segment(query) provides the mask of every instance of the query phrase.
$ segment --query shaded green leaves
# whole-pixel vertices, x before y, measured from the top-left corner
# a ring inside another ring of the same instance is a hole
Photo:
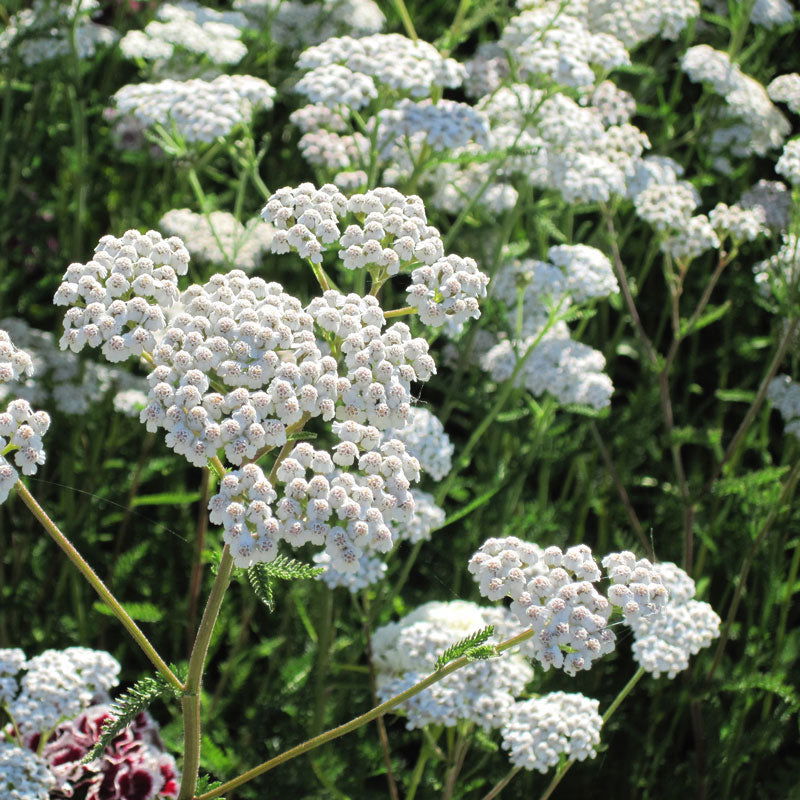
[[[449,663],[459,658],[464,657],[471,661],[489,658],[496,654],[495,645],[485,644],[494,633],[494,626],[490,625],[468,636],[446,649],[438,658],[435,666],[435,670],[440,670]]]

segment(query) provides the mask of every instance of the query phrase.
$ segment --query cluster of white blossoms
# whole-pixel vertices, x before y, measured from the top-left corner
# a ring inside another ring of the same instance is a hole
[[[590,90],[596,84],[595,66],[606,72],[631,63],[624,44],[609,33],[593,33],[577,16],[572,16],[569,9],[565,10],[561,2],[549,2],[544,7],[526,11],[511,19],[501,35],[500,43],[510,55],[522,80],[537,75],[546,75],[557,83],[584,91]]]
[[[379,86],[385,86],[417,98],[429,97],[433,87],[459,87],[465,75],[464,67],[453,59],[442,57],[433,45],[420,40],[414,41],[399,34],[376,34],[357,39],[348,36],[332,38],[301,53],[297,63],[298,69],[310,71],[299,83],[297,89],[307,94],[308,88],[316,85],[323,86],[328,82],[327,76],[346,77],[350,87],[358,86],[357,97],[362,97],[361,106],[377,95]],[[348,99],[335,104],[352,106]]]
[[[800,187],[800,138],[787,142],[775,167],[776,172],[784,176],[793,187]]]
[[[161,4],[157,9],[155,19],[147,24],[143,30],[131,30],[120,40],[120,49],[125,58],[161,62],[170,61],[169,70],[174,78],[177,60],[189,58],[199,61],[203,60],[216,64],[236,64],[247,54],[247,48],[241,40],[242,30],[247,24],[246,16],[238,12],[221,12],[189,0]]]
[[[732,205],[718,203],[708,214],[709,221],[721,240],[725,236],[729,236],[735,244],[752,241],[766,233],[766,215],[763,209],[758,207],[748,209],[736,204]]]
[[[417,309],[421,322],[436,327],[448,322],[454,325],[460,325],[470,318],[476,319],[480,316],[479,299],[486,296],[486,288],[489,282],[489,277],[480,271],[474,259],[452,254],[439,259],[432,264],[419,267],[411,272],[411,283],[406,291],[409,305]]]
[[[580,761],[596,757],[596,749],[600,742],[602,719],[598,711],[600,702],[577,693],[554,692],[527,700],[514,703],[509,710],[507,720],[501,730],[503,748],[508,751],[509,759],[514,766],[544,773],[558,765],[563,756],[569,761]]]
[[[242,224],[232,214],[224,211],[214,211],[207,214],[199,214],[188,209],[173,209],[164,214],[159,221],[159,228],[170,236],[177,236],[185,242],[192,256],[211,265],[224,266],[231,265],[245,271],[251,271],[261,264],[264,255],[269,252],[273,234],[272,226],[257,217]]]
[[[296,188],[281,189],[270,197],[261,215],[277,228],[272,241],[273,253],[295,251],[302,257],[319,264],[326,249],[337,247],[342,266],[348,269],[368,268],[377,272],[378,281],[396,275],[403,269],[422,263],[411,275],[411,283],[407,289],[408,303],[418,309],[422,322],[438,327],[449,321],[458,324],[480,315],[477,299],[485,295],[489,278],[479,270],[474,260],[453,255],[444,256],[443,242],[437,229],[428,225],[424,206],[419,196],[406,196],[391,188],[381,188],[346,197],[331,183],[317,189],[311,184],[302,184]],[[349,216],[355,221],[340,232],[340,222]]]
[[[738,204],[745,209],[755,210],[763,214],[765,226],[772,231],[783,231],[788,226],[792,202],[791,193],[786,185],[781,182],[761,179],[749,189],[743,193]]]
[[[412,455],[417,458],[423,471],[431,475],[434,480],[441,481],[451,470],[454,446],[439,419],[425,408],[417,407],[411,409],[406,425],[386,431],[387,436],[401,440]]]
[[[73,55],[80,60],[91,58],[98,49],[111,46],[119,36],[113,29],[93,22],[91,16],[100,10],[100,3],[96,0],[34,0],[30,8],[25,8],[6,19],[4,30],[0,31],[0,63],[8,63],[18,59],[26,66],[30,67]]]
[[[791,22],[794,12],[793,4],[787,0],[756,0],[748,4],[750,9],[750,22],[767,28],[771,28]],[[728,18],[730,11],[727,0],[703,0],[703,6],[715,14]]]
[[[605,80],[598,84],[588,99],[591,106],[597,109],[600,114],[603,124],[607,126],[621,125],[629,122],[636,110],[636,101],[632,94],[620,88],[610,80]]]
[[[785,431],[800,439],[800,384],[795,383],[789,375],[777,375],[771,382],[768,387],[767,397],[785,421]]]
[[[26,399],[12,399],[0,415],[0,503],[5,502],[11,489],[18,479],[18,472],[5,457],[14,453],[14,462],[25,475],[33,475],[45,460],[45,453],[42,440],[50,425],[50,417],[45,411],[35,411]],[[8,333],[0,328],[0,397],[5,384],[18,384],[33,374],[34,364],[30,355],[14,345]]]
[[[781,245],[777,252],[769,258],[755,264],[753,268],[756,284],[761,292],[766,296],[771,295],[779,300],[788,294],[793,301],[797,294],[800,275],[800,238],[794,234],[783,233]]]
[[[593,106],[584,106],[561,92],[550,93],[521,84],[510,84],[481,99],[477,107],[486,114],[490,122],[492,143],[496,149],[508,149],[509,153],[521,152],[503,159],[500,177],[512,175],[538,188],[558,191],[567,202],[596,203],[609,201],[612,196],[625,196],[628,180],[632,177],[644,151],[650,146],[647,136],[632,124],[605,125],[602,112]]]
[[[636,621],[659,613],[667,603],[668,594],[651,562],[627,552],[611,554],[602,560],[612,584],[604,595],[594,585],[601,581],[602,573],[589,548],[583,544],[563,550],[554,546],[543,549],[532,543],[510,537],[487,540],[469,561],[469,570],[478,584],[481,594],[491,600],[512,599],[510,609],[525,628],[532,628],[535,634],[524,644],[524,650],[546,670],[553,667],[572,675],[591,668],[595,660],[615,649],[616,637],[607,624],[613,607],[618,607],[627,621]]]
[[[180,81],[168,79],[154,83],[130,84],[119,89],[112,98],[116,108],[124,117],[131,117],[146,129],[159,124],[170,134],[176,133],[187,143],[208,143],[230,134],[237,126],[249,122],[257,109],[272,109],[275,89],[262,79],[246,75],[221,75],[210,81],[195,79]]]
[[[19,380],[0,384],[0,401],[10,398],[25,399],[32,405],[48,410],[70,415],[84,414],[95,404],[103,400],[111,390],[120,393],[136,392],[141,397],[145,397],[143,390],[147,388],[144,380],[120,369],[81,360],[76,354],[60,349],[56,337],[49,333],[32,328],[24,320],[13,318],[0,319],[0,329],[5,330],[16,344],[30,354],[33,365],[33,375],[23,374]]]
[[[387,564],[379,557],[366,552],[359,557],[357,571],[343,570],[335,567],[330,554],[322,550],[313,556],[314,563],[325,569],[317,578],[331,588],[346,588],[354,594],[381,581],[384,577],[387,570]],[[435,503],[433,496],[412,487],[410,491],[415,507],[409,518],[391,520],[388,524],[392,532],[392,539],[395,544],[405,540],[411,544],[430,539],[433,532],[443,525],[446,513]],[[385,438],[392,439],[391,432],[387,432]]]
[[[390,276],[397,275],[401,268],[417,262],[432,264],[444,255],[443,244],[438,229],[428,225],[423,202],[418,196],[406,196],[391,188],[381,188],[347,197],[330,183],[318,188],[309,183],[304,183],[295,188],[286,187],[273,194],[262,211],[262,217],[273,223],[276,229],[272,244],[273,253],[293,252],[316,263],[322,262],[322,252],[336,247],[343,266],[347,269],[375,268]],[[340,222],[349,216],[354,222],[341,233]]]
[[[721,243],[712,223],[705,214],[692,214],[699,203],[699,195],[692,185],[686,181],[676,180],[664,183],[650,182],[648,186],[637,193],[634,199],[635,210],[640,219],[648,223],[661,234],[660,249],[680,262],[690,261],[710,249],[718,249]]]
[[[711,139],[710,144],[713,152],[728,150],[735,156],[744,157],[752,154],[764,155],[770,150],[781,146],[791,128],[789,122],[771,101],[764,87],[734,64],[726,53],[703,44],[689,48],[681,59],[682,69],[692,81],[706,83],[725,100],[724,117],[735,124],[717,129]]]
[[[80,647],[71,647],[64,650],[48,650],[30,659],[26,659],[24,652],[17,648],[0,650],[0,701],[13,721],[15,729],[25,736],[51,731],[60,721],[74,717],[96,700],[106,698],[110,689],[117,685],[120,666],[118,662],[106,652]]]
[[[555,309],[562,311],[574,302],[583,302],[604,297],[619,290],[610,262],[601,251],[585,245],[560,245],[549,248],[547,262],[529,259],[511,261],[501,268],[493,284],[493,294],[507,306],[513,337],[495,342],[480,358],[481,365],[497,382],[509,380],[522,358],[526,359],[516,375],[516,383],[537,396],[548,393],[564,405],[587,405],[599,410],[609,405],[614,386],[604,371],[607,362],[601,352],[572,339],[569,328],[564,321],[550,322]]]
[[[369,140],[362,134],[357,132],[353,134],[341,134],[331,131],[322,129],[305,132],[298,142],[298,147],[303,156],[309,164],[331,170],[345,170],[354,165],[367,164],[369,159]],[[365,184],[367,179],[357,181],[357,186]]]
[[[771,99],[776,102],[783,102],[794,114],[800,114],[800,74],[796,73],[791,73],[778,76],[771,81],[767,86],[767,91]]]
[[[432,673],[438,657],[450,646],[489,625],[495,626],[495,633],[489,642],[499,642],[506,633],[520,632],[519,626],[507,610],[496,608],[485,608],[469,602],[457,600],[449,602],[429,602],[419,607],[400,620],[377,629],[372,640],[378,694],[381,699],[392,697]],[[506,722],[515,697],[521,694],[533,675],[533,671],[523,656],[513,652],[496,659],[478,660],[454,672],[399,706],[407,717],[407,728],[413,729],[435,724],[451,727],[463,720],[473,722],[486,730],[498,728]]]
[[[295,48],[321,43],[335,36],[349,35],[362,36],[379,32],[385,24],[385,18],[378,4],[370,0],[317,0],[313,2],[303,2],[299,0],[234,0],[233,7],[245,13],[255,28],[259,28],[269,22],[269,32],[273,41],[283,46]]]
[[[86,346],[101,347],[103,355],[112,363],[121,361],[150,349],[155,345],[155,333],[165,327],[164,311],[178,300],[177,276],[187,274],[189,255],[181,240],[174,237],[166,239],[157,231],[148,231],[145,235],[130,229],[122,237],[104,236],[96,247],[93,259],[85,264],[73,263],[68,266],[53,302],[57,305],[70,306],[64,317],[64,332],[59,345],[78,353]]]
[[[689,667],[689,658],[710,645],[719,634],[720,618],[709,604],[694,600],[695,582],[681,569],[671,562],[655,564],[655,569],[669,594],[669,601],[660,614],[626,620],[633,630],[635,640],[632,646],[633,657],[643,669],[657,678],[665,673],[670,679]]]
[[[317,576],[317,580],[326,584],[329,589],[346,588],[352,595],[383,580],[387,569],[387,564],[379,557],[368,555],[360,556],[357,571],[342,571],[334,568],[330,555],[323,551],[314,554],[313,559],[316,566],[321,567],[325,570]]]
[[[437,369],[424,338],[414,337],[405,322],[388,323],[377,297],[326,290],[305,305],[275,284],[234,269],[179,292],[176,276],[187,272],[189,253],[180,238],[130,231],[120,238],[103,237],[90,263],[69,265],[55,300],[67,306],[61,347],[99,346],[110,361],[138,355],[149,366],[147,402],[138,415],[149,431],[165,430],[167,445],[198,467],[219,455],[240,469],[225,475],[210,505],[212,522],[222,524],[237,567],[274,560],[280,540],[295,548],[309,542],[326,548],[332,570],[353,573],[363,557],[390,551],[393,541],[427,539],[445,520],[430,495],[420,494],[421,507],[417,516],[411,484],[420,480],[420,464],[410,448],[416,449],[436,476],[448,472],[453,448],[442,429],[426,411],[412,416],[412,383],[428,381]],[[347,198],[330,184],[319,190],[308,184],[275,192],[263,213],[275,222],[272,250],[287,251],[306,235],[336,245],[345,268],[356,247],[372,259],[373,243],[388,254],[381,268],[372,260],[373,277],[383,282],[403,265],[412,270],[412,289],[424,278],[433,304],[444,307],[443,321],[457,318],[465,301],[485,292],[486,279],[470,259],[444,258],[441,237],[427,223],[421,199],[382,188]],[[314,419],[329,423],[331,450],[315,449],[303,442],[282,453],[269,481],[253,462]],[[141,405],[140,394],[119,398],[120,408]],[[417,277],[420,262],[429,264],[433,276]],[[340,232],[339,223],[349,213],[355,222]]]
[[[227,474],[220,480],[219,493],[209,501],[210,521],[223,526],[225,543],[229,545],[236,565],[246,567],[258,562],[268,562],[276,558],[278,541],[283,541],[293,547],[300,547],[308,543],[324,547],[331,560],[329,566],[340,572],[357,572],[360,558],[367,552],[387,553],[393,545],[391,523],[409,520],[414,510],[414,500],[409,490],[411,483],[419,480],[419,464],[398,440],[383,440],[378,429],[351,423],[333,426],[341,441],[331,451],[317,450],[307,443],[297,444],[281,462],[275,474],[276,485],[282,484],[281,499],[258,465],[249,464]]]
[[[49,800],[52,792],[57,788],[56,780],[45,761],[31,750],[19,746],[13,743],[0,740],[0,793],[8,800]]]
[[[423,142],[432,149],[438,151],[463,147],[472,141],[486,148],[489,143],[489,129],[488,122],[483,114],[470,105],[445,99],[434,103],[429,100],[415,101],[404,99],[391,108],[380,110],[377,116],[378,128],[378,146],[385,156],[390,154],[395,147],[402,147],[407,140],[413,140],[417,146]]]
[[[521,358],[526,360],[516,376],[516,384],[525,388],[537,397],[547,393],[564,405],[586,405],[598,410],[608,406],[613,392],[612,380],[603,372],[607,362],[601,352],[571,338],[570,331],[564,322],[557,322],[543,336],[533,335],[516,341],[502,340],[492,347],[481,359],[481,367],[489,373],[494,381],[503,382],[510,379]]]

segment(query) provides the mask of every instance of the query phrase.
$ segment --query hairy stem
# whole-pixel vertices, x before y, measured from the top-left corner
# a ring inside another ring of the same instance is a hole
[[[178,800],[191,800],[195,793],[200,761],[201,728],[200,713],[200,701],[202,677],[211,638],[224,596],[230,582],[233,568],[233,559],[227,544],[223,550],[216,577],[203,614],[189,661],[188,673],[182,701],[184,728],[184,752],[183,775]]]
[[[185,687],[158,653],[142,631],[83,557],[42,508],[21,481],[17,481],[16,488],[18,494],[28,508],[70,560],[126,629],[161,675],[169,682],[172,687],[180,691]]]

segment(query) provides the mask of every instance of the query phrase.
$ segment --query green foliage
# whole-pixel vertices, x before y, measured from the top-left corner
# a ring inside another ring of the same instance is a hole
[[[447,648],[437,659],[434,669],[439,670],[449,663],[459,658],[464,657],[471,661],[486,659],[496,655],[497,651],[494,645],[487,645],[486,643],[494,633],[494,626],[490,625],[468,636]]]
[[[313,578],[322,573],[324,568],[312,566],[280,554],[273,562],[256,564],[247,569],[247,575],[254,592],[258,598],[270,611],[274,611],[274,584],[275,580],[288,581],[303,580]]]
[[[179,696],[175,689],[159,674],[141,678],[125,692],[116,698],[110,710],[110,717],[104,723],[100,737],[84,758],[82,762],[87,763],[99,757],[115,738],[131,724],[139,714],[148,709],[156,700]]]

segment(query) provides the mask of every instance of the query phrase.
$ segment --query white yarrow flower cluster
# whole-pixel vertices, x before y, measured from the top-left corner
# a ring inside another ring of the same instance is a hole
[[[501,730],[503,748],[508,751],[510,761],[514,766],[543,773],[557,766],[562,759],[582,761],[596,756],[596,749],[600,742],[602,719],[599,713],[599,702],[577,693],[554,692],[528,700],[517,702],[510,708],[508,718]]]
[[[591,32],[580,19],[552,6],[545,8],[525,11],[510,20],[502,34],[500,42],[511,55],[521,77],[544,74],[557,83],[584,91],[590,90],[596,81],[593,65],[607,71],[630,63],[629,55],[623,43],[610,34]]]
[[[719,635],[720,618],[709,604],[694,600],[695,589],[694,582],[687,574],[673,563],[655,564],[655,569],[669,593],[670,599],[660,614],[625,620],[633,627],[635,640],[632,646],[633,657],[641,667],[657,678],[665,673],[670,679],[689,667],[689,658],[710,645]]]
[[[238,12],[220,12],[190,0],[161,4],[156,12],[156,17],[141,30],[129,31],[120,42],[120,49],[125,58],[152,61],[175,61],[179,58],[191,57],[202,63],[201,59],[216,64],[236,64],[247,54],[247,48],[241,40],[242,30],[247,24],[245,16]],[[174,74],[175,64],[171,64],[169,69]]]
[[[45,453],[42,440],[50,425],[50,417],[45,411],[35,411],[26,399],[12,399],[0,415],[0,454],[9,448],[9,452],[0,455],[0,504],[4,503],[11,489],[19,477],[17,471],[6,458],[13,452],[15,462],[25,475],[33,475],[39,466],[45,462]],[[5,384],[11,384],[22,381],[33,373],[33,360],[28,353],[16,347],[5,330],[0,329],[0,392]]]
[[[284,484],[281,500],[257,464],[249,464],[226,474],[220,482],[220,492],[209,501],[210,521],[223,526],[225,543],[229,545],[236,565],[243,567],[274,560],[280,540],[295,548],[309,543],[323,547],[330,558],[330,567],[339,572],[357,572],[362,555],[388,552],[393,545],[391,522],[409,519],[414,509],[413,497],[409,490],[411,483],[419,479],[419,464],[396,439],[382,442],[377,429],[344,423],[336,431],[343,437],[331,453],[315,449],[305,442],[296,445],[275,472],[276,484]],[[355,466],[358,472],[346,470]]]
[[[177,276],[187,274],[189,255],[181,240],[174,237],[165,240],[158,232],[149,231],[144,235],[132,229],[119,238],[105,235],[96,247],[93,259],[86,264],[74,263],[69,265],[53,301],[57,305],[70,306],[64,317],[64,333],[60,342],[62,348],[78,352],[86,346],[101,347],[104,356],[111,362],[118,362],[151,349],[155,343],[155,333],[165,326],[164,310],[178,299]]]
[[[569,330],[565,323],[559,321],[537,341],[538,335],[532,335],[517,341],[502,340],[491,348],[481,359],[481,365],[495,381],[500,382],[510,379],[521,357],[526,361],[517,375],[516,382],[536,396],[548,393],[565,405],[586,405],[598,410],[607,407],[610,403],[613,387],[612,381],[603,371],[606,366],[606,359],[601,352],[571,338]]]
[[[800,138],[787,142],[775,167],[775,171],[784,176],[793,187],[800,187]]]
[[[454,60],[442,57],[432,45],[421,40],[413,41],[399,34],[375,34],[357,39],[348,36],[329,39],[320,45],[307,49],[300,56],[296,65],[302,70],[311,70],[315,81],[324,81],[325,74],[346,74],[333,69],[337,66],[345,68],[350,75],[349,82],[359,86],[358,92],[371,97],[377,96],[378,86],[386,86],[416,98],[428,97],[435,86],[456,88],[461,85],[465,74],[463,66]],[[368,80],[373,89],[366,89]]]
[[[796,73],[791,73],[778,76],[771,81],[767,86],[767,91],[772,101],[785,103],[790,110],[796,114],[800,114],[800,74]]]
[[[480,318],[478,299],[486,296],[486,288],[489,282],[488,276],[481,272],[473,259],[452,254],[439,259],[432,264],[419,267],[411,273],[411,283],[407,290],[407,298],[409,305],[417,309],[421,322],[436,327],[449,323],[461,326],[469,318]]]
[[[28,660],[21,660],[25,655],[20,649],[0,650],[0,678],[5,682],[0,685],[0,696],[17,729],[25,736],[51,731],[61,720],[73,718],[99,697],[106,697],[109,690],[118,684],[120,664],[106,652],[80,647],[71,647],[64,650],[48,650]]]
[[[766,233],[766,215],[763,209],[758,207],[749,210],[738,204],[730,205],[718,203],[708,216],[710,223],[717,234],[730,236],[735,244],[752,241]]]
[[[49,800],[52,791],[57,790],[56,781],[47,764],[42,758],[27,748],[19,746],[11,742],[0,741],[0,792],[6,800]]]
[[[90,59],[97,50],[112,45],[119,36],[112,28],[94,23],[90,17],[101,9],[98,0],[34,0],[30,8],[25,8],[5,20],[5,28],[0,33],[0,63],[7,63],[14,57],[19,58],[28,68],[73,55],[73,45],[75,54],[80,61]]]
[[[381,699],[389,698],[429,675],[434,669],[437,659],[448,647],[489,625],[498,628],[490,642],[498,642],[500,630],[520,631],[511,615],[504,609],[484,608],[465,601],[456,600],[449,602],[430,602],[421,606],[397,622],[391,623],[376,630],[372,639],[378,694]],[[451,727],[462,721],[471,721],[487,730],[500,727],[504,722],[516,696],[520,694],[533,676],[533,671],[520,654],[505,654],[500,658],[476,661],[456,671],[406,702],[400,707],[407,716],[407,727],[414,730],[434,723]]]
[[[170,236],[177,236],[185,242],[192,256],[213,265],[230,265],[248,272],[256,268],[270,248],[273,234],[272,226],[257,218],[251,219],[245,224],[240,223],[231,213],[223,211],[214,211],[207,214],[199,214],[188,209],[173,209],[162,216],[159,222],[160,229]]]
[[[589,547],[582,544],[563,551],[554,545],[543,550],[535,544],[510,537],[487,540],[469,562],[469,570],[478,584],[481,594],[492,600],[512,599],[510,608],[524,627],[533,629],[534,635],[524,646],[546,671],[553,666],[571,675],[591,668],[595,660],[615,649],[616,637],[607,624],[614,605],[619,607],[626,619],[636,619],[657,613],[666,603],[667,593],[650,563],[625,552],[608,556],[604,560],[613,583],[606,596],[600,593],[595,586],[603,577]]]
[[[415,195],[407,196],[392,188],[380,188],[346,198],[333,184],[327,184],[318,189],[308,182],[294,188],[285,187],[273,194],[262,211],[262,217],[275,225],[276,230],[272,243],[273,252],[282,253],[292,251],[319,264],[325,250],[337,248],[343,266],[347,269],[369,268],[379,270],[385,276],[394,276],[404,267],[419,262],[430,265],[444,256],[443,242],[437,229],[428,225],[423,201]],[[353,221],[342,233],[339,224],[349,216]]]
[[[122,87],[113,96],[115,107],[122,115],[131,117],[144,127],[162,126],[170,133],[175,132],[187,143],[210,143],[221,137],[228,136],[237,126],[249,122],[257,109],[272,109],[275,89],[262,79],[246,75],[221,75],[210,81],[195,79],[180,81],[169,79],[154,83],[131,84]]]
[[[762,179],[741,195],[739,203],[742,208],[762,211],[764,216],[764,224],[772,231],[783,231],[788,226],[792,202],[791,193],[784,183],[777,181],[770,181]]]
[[[409,519],[399,522],[395,522],[393,526],[393,538],[397,541],[406,541],[412,544],[422,541],[430,540],[432,533],[440,528],[445,522],[445,511],[436,504],[435,499],[431,494],[412,488],[411,493],[414,503],[414,511]],[[425,467],[421,465],[423,472]]]
[[[403,442],[410,453],[419,460],[421,469],[437,481],[441,481],[450,472],[454,447],[442,424],[437,417],[425,408],[416,407],[411,409],[407,422],[404,426],[387,431],[386,436],[398,439]]]
[[[706,83],[725,100],[724,116],[738,124],[731,127],[718,129],[716,137],[712,137],[711,147],[718,152],[728,148],[735,157],[746,157],[752,154],[764,155],[770,150],[780,146],[790,131],[790,124],[781,112],[771,102],[766,90],[759,82],[744,73],[737,65],[732,63],[728,55],[703,44],[689,48],[681,59],[682,69],[692,81]]]

